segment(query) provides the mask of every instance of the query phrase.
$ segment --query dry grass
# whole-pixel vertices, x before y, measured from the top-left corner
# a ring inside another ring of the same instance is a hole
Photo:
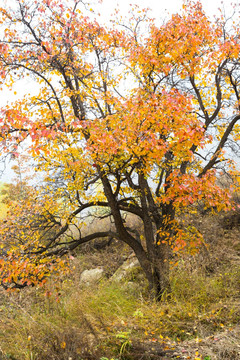
[[[236,359],[236,360],[240,358],[240,326],[237,325],[224,331],[214,333],[214,334],[209,336],[202,339],[196,338],[189,341],[185,341],[180,345],[177,346],[176,349],[181,354],[183,359],[194,359],[196,353],[201,354],[201,358],[207,360],[225,360]]]
[[[138,271],[132,274],[131,282],[113,283],[109,278],[115,270],[129,254],[129,249],[117,242],[111,247],[99,252],[91,248],[75,255],[75,259],[71,262],[71,274],[60,279],[52,279],[47,288],[33,288],[7,295],[4,291],[0,295],[0,354],[3,360],[11,359],[20,360],[99,360],[103,357],[126,360],[175,359],[236,360],[240,358],[239,324],[240,320],[240,273],[239,228],[234,228],[227,231],[220,226],[217,218],[207,216],[194,219],[196,226],[201,226],[208,244],[195,258],[185,255],[171,271],[172,294],[167,294],[161,304],[150,301],[145,283]],[[98,285],[83,288],[79,283],[80,274],[85,268],[104,267],[105,277]],[[140,282],[138,286],[132,286],[132,282]]]

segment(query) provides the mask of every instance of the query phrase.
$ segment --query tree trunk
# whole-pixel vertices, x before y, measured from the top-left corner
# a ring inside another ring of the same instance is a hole
[[[153,269],[155,274],[154,279],[155,277],[155,283],[156,299],[161,300],[163,295],[169,293],[170,291],[169,267],[169,247],[168,243],[162,243],[158,245],[156,245],[155,262],[154,269]]]
[[[168,294],[170,291],[169,268],[169,244],[161,244],[155,246],[155,252],[152,257],[147,254],[139,253],[135,251],[135,255],[139,261],[140,265],[143,270],[148,282],[150,294],[155,300],[160,301],[164,294]]]
[[[146,250],[141,243],[128,232],[123,221],[120,210],[109,181],[106,176],[99,171],[101,178],[105,194],[108,200],[110,206],[116,229],[120,239],[129,245],[133,250],[144,272],[149,284],[149,289],[154,298],[159,301],[165,293],[170,291],[169,272],[169,246],[167,241],[163,242],[159,241],[159,234],[155,235],[156,229],[160,229],[160,223],[162,226],[161,217],[156,212],[155,216],[155,220],[153,220],[152,213],[149,209],[148,202],[152,203],[152,199],[147,200],[148,188],[143,174],[139,173],[139,183],[141,191],[141,197],[140,195],[142,210],[142,217],[146,242]],[[170,219],[173,215],[172,206],[169,206],[164,209],[168,214],[171,210]],[[151,207],[155,208],[153,205],[151,204]]]

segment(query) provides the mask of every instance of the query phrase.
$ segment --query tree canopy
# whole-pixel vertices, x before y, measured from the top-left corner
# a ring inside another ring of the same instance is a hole
[[[30,192],[19,201],[13,201],[8,218],[1,224],[2,246],[6,252],[0,263],[2,283],[5,287],[19,287],[43,281],[53,269],[65,267],[58,257],[95,238],[113,237],[129,245],[135,253],[157,298],[169,288],[169,262],[172,253],[179,253],[184,247],[194,252],[203,240],[199,230],[182,228],[179,218],[181,212],[190,211],[199,203],[206,208],[214,207],[217,211],[231,209],[231,189],[222,189],[216,181],[223,171],[236,178],[237,169],[230,150],[239,151],[240,86],[240,59],[239,18],[229,24],[222,14],[211,21],[203,11],[201,2],[185,1],[181,13],[174,14],[159,27],[145,10],[133,9],[126,20],[115,18],[111,26],[101,25],[81,1],[45,0],[38,2],[31,0],[14,0],[12,4],[1,9],[0,72],[2,84],[14,90],[14,84],[21,79],[29,79],[29,92],[20,99],[1,108],[0,129],[2,152],[19,156],[19,147],[25,146],[34,161],[36,170],[44,174],[44,186]],[[86,231],[87,218],[94,215],[101,219],[111,218],[110,226],[101,231]],[[139,235],[127,220],[130,215],[141,223],[143,233]]]

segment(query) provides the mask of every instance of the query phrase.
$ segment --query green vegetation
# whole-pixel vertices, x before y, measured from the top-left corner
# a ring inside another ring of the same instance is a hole
[[[175,260],[171,270],[171,294],[166,293],[160,303],[151,301],[147,289],[147,284],[138,268],[133,268],[125,279],[119,282],[111,280],[110,269],[119,266],[131,251],[126,248],[123,249],[119,243],[100,252],[84,249],[71,260],[71,270],[69,274],[53,280],[43,287],[36,287],[13,293],[1,292],[0,309],[1,318],[0,327],[0,348],[2,359],[29,360],[54,360],[107,360],[168,359],[235,360],[239,359],[240,283],[240,258],[237,250],[239,235],[239,227],[227,231],[219,225],[219,219],[209,215],[202,218],[204,229],[209,236],[210,243],[195,256],[185,255],[177,264]],[[104,267],[106,276],[95,286],[84,286],[80,284],[80,275],[84,269],[98,266]],[[213,228],[215,237],[211,239]]]
[[[180,11],[159,23],[150,17],[147,10],[133,6],[125,18],[116,12],[111,22],[104,24],[95,11],[95,6],[80,0],[13,0],[4,2],[0,9],[1,35],[0,77],[2,87],[14,92],[17,81],[27,81],[28,92],[21,99],[17,96],[1,108],[0,131],[0,154],[3,159],[14,159],[15,184],[9,184],[1,191],[0,238],[0,360],[165,360],[169,359],[218,360],[240,360],[240,293],[240,227],[240,188],[238,163],[240,132],[240,23],[233,5],[230,19],[223,10],[214,19],[207,16],[200,1],[185,0]],[[26,173],[30,175],[30,186]]]

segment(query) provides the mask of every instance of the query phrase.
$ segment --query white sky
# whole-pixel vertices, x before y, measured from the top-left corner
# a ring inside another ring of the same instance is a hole
[[[150,14],[151,17],[158,19],[164,18],[168,18],[169,14],[178,12],[181,8],[182,4],[182,0],[103,0],[100,9],[100,17],[107,21],[113,13],[115,8],[118,7],[122,15],[126,15],[127,14],[131,4],[137,4],[141,8],[149,8],[153,11]],[[232,0],[202,0],[203,8],[207,15],[212,16],[218,14],[218,8],[223,6],[227,14],[231,14],[232,4]],[[10,92],[6,89],[0,91],[0,106],[4,106],[8,100],[13,100],[16,96],[12,96]],[[9,165],[4,174],[0,179],[0,181],[6,182],[11,180],[13,173]],[[26,92],[30,92],[27,85],[31,84],[23,83],[25,84],[18,83],[15,88],[17,92],[17,97],[21,94],[23,88],[25,88]],[[8,5],[11,1],[13,4],[16,0],[7,0]],[[240,1],[236,0],[235,2],[240,8]],[[0,7],[4,2],[5,0],[0,0]],[[96,10],[96,6],[91,6]],[[96,5],[97,0],[93,1]]]
[[[181,8],[182,4],[182,0],[103,0],[102,3],[104,11],[101,15],[105,17],[109,17],[115,7],[119,4],[119,7],[123,13],[127,13],[130,4],[136,4],[140,6],[140,8],[149,8],[153,10],[153,17],[157,19],[163,17],[167,12],[172,13],[178,12]],[[227,0],[201,0],[204,11],[206,11],[207,15],[212,16],[218,14],[218,8],[223,5],[226,11],[232,8],[231,4],[235,1]],[[239,4],[239,0],[236,0],[235,3]]]

